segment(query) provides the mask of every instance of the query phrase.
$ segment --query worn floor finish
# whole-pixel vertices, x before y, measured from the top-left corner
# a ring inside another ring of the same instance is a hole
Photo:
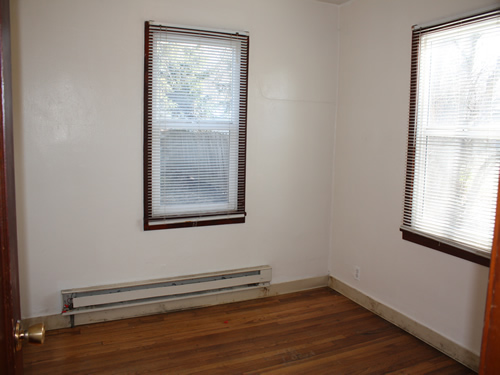
[[[475,373],[327,287],[315,290],[256,300],[199,309],[51,331],[47,333],[46,343],[42,346],[26,346],[24,352],[25,374],[198,374],[409,374],[473,374]]]

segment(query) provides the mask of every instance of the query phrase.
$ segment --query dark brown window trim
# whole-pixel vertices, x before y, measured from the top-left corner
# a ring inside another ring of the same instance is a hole
[[[145,25],[144,84],[144,133],[143,152],[144,170],[143,183],[144,197],[143,201],[144,213],[144,230],[153,230],[229,224],[245,223],[246,167],[247,135],[247,109],[248,87],[249,41],[249,36],[238,33],[231,33],[193,29],[160,25],[147,21]],[[160,217],[152,214],[152,175],[151,171],[152,159],[152,106],[151,102],[152,94],[152,62],[153,33],[167,31],[167,29],[185,34],[195,35],[199,38],[203,36],[208,38],[215,37],[242,41],[241,50],[240,81],[240,109],[239,118],[240,130],[238,150],[238,169],[237,206],[234,211],[228,212],[203,214],[202,212],[191,216],[187,215],[181,218],[173,216],[169,217]],[[184,219],[185,221],[154,224],[169,219]],[[203,220],[202,216],[210,216],[215,218]],[[229,215],[244,215],[236,217],[226,217]]]
[[[456,257],[487,267],[489,267],[490,263],[490,259],[456,247],[422,235],[417,234],[413,232],[405,230],[401,228],[402,236],[403,239],[420,245],[425,246]]]
[[[193,227],[212,226],[217,225],[236,224],[245,223],[245,216],[240,218],[220,219],[208,220],[190,221],[171,223],[153,225],[145,222],[144,230],[174,229],[179,228]]]
[[[465,22],[468,23],[478,22],[499,14],[500,8],[496,6],[494,7],[452,20],[422,27],[415,25],[412,30],[411,53],[411,68],[409,122],[407,152],[407,161],[405,191],[405,214],[403,220],[403,226],[412,227],[411,215],[405,215],[411,212],[412,208],[414,175],[415,171],[413,162],[416,150],[415,143],[416,130],[417,124],[416,111],[418,87],[418,69],[420,42],[422,34],[438,29],[439,30],[451,29],[461,25]],[[417,233],[400,228],[403,239],[462,259],[470,261],[477,264],[489,267],[491,259],[477,254]]]

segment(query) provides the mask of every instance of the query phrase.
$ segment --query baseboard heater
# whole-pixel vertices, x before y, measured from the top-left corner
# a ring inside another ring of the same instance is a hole
[[[222,293],[268,286],[271,280],[272,270],[270,266],[255,267],[186,276],[153,280],[142,282],[127,283],[66,290],[62,290],[63,308],[62,314],[71,316],[73,324],[74,315],[85,313],[153,303],[178,299],[192,298],[198,296]]]

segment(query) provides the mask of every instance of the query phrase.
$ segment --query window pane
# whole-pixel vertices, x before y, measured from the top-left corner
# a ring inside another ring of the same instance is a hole
[[[475,246],[485,251],[490,251],[495,215],[494,206],[490,203],[495,201],[498,181],[497,177],[498,173],[500,154],[500,142],[496,140],[488,140],[460,138],[435,137],[429,136],[421,143],[418,149],[422,157],[417,162],[418,173],[416,173],[414,188],[414,210],[413,223],[414,227],[427,233]],[[448,155],[457,155],[452,160]]]
[[[229,196],[230,176],[229,160],[230,148],[230,135],[228,131],[176,130],[172,129],[161,132],[161,205],[170,207],[169,211],[199,211],[202,204],[208,209],[218,209],[225,208],[232,203],[232,209],[235,209],[235,202],[230,202]]]
[[[237,44],[208,41],[204,38],[200,38],[170,35],[166,40],[158,40],[156,53],[158,57],[158,63],[160,67],[157,84],[164,95],[158,104],[166,119],[183,119],[191,121],[212,119],[217,120],[233,121],[238,109],[235,105],[239,86],[235,69],[237,68]]]

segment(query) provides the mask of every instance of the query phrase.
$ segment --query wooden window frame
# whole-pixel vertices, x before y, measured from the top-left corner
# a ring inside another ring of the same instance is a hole
[[[144,84],[144,128],[143,161],[144,231],[150,230],[205,226],[244,223],[246,217],[245,206],[246,184],[246,159],[247,137],[247,108],[248,86],[249,36],[243,33],[191,28],[180,26],[172,26],[162,25],[148,20],[145,24]],[[212,37],[223,38],[238,38],[241,42],[240,86],[238,151],[237,208],[231,211],[188,214],[164,216],[154,216],[152,205],[153,198],[152,193],[153,186],[152,179],[152,147],[153,107],[152,103],[153,45],[153,39],[154,33],[164,33],[168,30],[174,30],[178,33],[200,36],[208,38]]]
[[[412,34],[411,63],[410,100],[408,140],[407,149],[407,161],[405,191],[405,213],[411,212],[412,208],[414,176],[415,167],[413,163],[415,159],[416,147],[417,105],[419,70],[419,54],[421,35],[429,31],[437,29],[451,29],[464,23],[473,22],[481,20],[490,17],[493,13],[497,14],[500,10],[497,6],[493,8],[484,10],[475,14],[464,16],[451,21],[442,22],[427,26],[413,27]],[[464,259],[483,266],[489,267],[490,263],[490,258],[465,249],[443,240],[408,229],[412,226],[411,215],[404,215],[403,224],[400,229],[403,239],[459,258]]]

